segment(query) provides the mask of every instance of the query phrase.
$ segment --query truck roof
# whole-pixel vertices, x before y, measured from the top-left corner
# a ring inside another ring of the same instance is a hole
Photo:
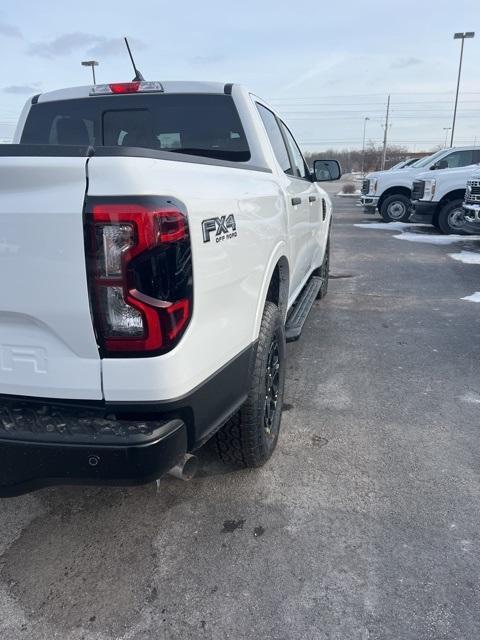
[[[218,82],[190,81],[161,81],[165,93],[209,93],[214,94],[231,93],[231,89],[232,85]],[[37,99],[38,102],[43,102],[83,98],[90,96],[93,85],[79,86],[50,91],[40,94]]]

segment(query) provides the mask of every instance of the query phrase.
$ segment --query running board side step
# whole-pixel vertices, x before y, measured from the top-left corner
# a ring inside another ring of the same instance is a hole
[[[285,328],[286,342],[296,341],[300,337],[304,324],[322,286],[323,279],[318,276],[312,276],[303,289],[295,303],[288,314]]]

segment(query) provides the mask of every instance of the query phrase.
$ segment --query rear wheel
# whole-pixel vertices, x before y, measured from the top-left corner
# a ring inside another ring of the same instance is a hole
[[[280,311],[276,305],[267,301],[265,305],[256,352],[252,376],[247,400],[236,415],[228,421],[215,437],[217,452],[222,461],[242,467],[260,467],[271,457],[277,443],[280,427],[284,393],[286,356],[285,331]]]
[[[317,295],[317,299],[323,299],[327,294],[328,290],[329,274],[330,252],[330,237],[328,237],[324,260],[320,268],[316,270],[316,274],[322,278],[322,284],[320,289]]]
[[[438,228],[445,234],[458,234],[463,235],[467,233],[465,227],[467,223],[465,217],[465,212],[463,208],[463,200],[457,199],[459,200],[453,200],[446,203],[441,210],[438,216]]]
[[[411,206],[410,199],[406,196],[402,194],[393,194],[393,195],[386,197],[383,201],[380,208],[380,213],[382,217],[386,222],[390,222],[394,221],[399,222],[406,222],[409,220],[411,212]]]

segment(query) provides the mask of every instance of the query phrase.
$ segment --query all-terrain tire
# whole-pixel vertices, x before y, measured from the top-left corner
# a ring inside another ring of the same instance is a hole
[[[411,203],[409,198],[402,194],[394,194],[384,199],[380,208],[380,213],[383,219],[387,222],[406,222],[409,220],[411,213]]]
[[[468,224],[465,218],[463,207],[463,200],[458,199],[449,201],[443,206],[438,215],[438,228],[445,234],[456,234],[465,235],[467,232],[464,227]]]
[[[215,445],[220,459],[227,464],[243,467],[260,467],[270,458],[276,446],[280,428],[284,393],[286,358],[285,330],[281,313],[276,305],[267,301],[265,304],[247,400],[238,412],[215,434]]]
[[[328,289],[329,275],[330,253],[330,237],[328,237],[324,259],[324,260],[321,266],[318,270],[318,274],[322,279],[322,284],[316,299],[323,299],[327,295]]]

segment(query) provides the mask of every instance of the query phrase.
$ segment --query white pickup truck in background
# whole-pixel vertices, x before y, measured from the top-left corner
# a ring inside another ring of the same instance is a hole
[[[37,96],[27,102],[18,123],[14,144],[0,147],[0,494],[7,495],[54,483],[139,483],[160,477],[215,434],[220,458],[246,467],[264,464],[275,448],[280,426],[285,375],[285,339],[296,339],[314,300],[327,294],[331,200],[317,182],[341,177],[336,161],[317,161],[312,175],[288,127],[270,106],[237,84],[138,81],[66,89]]]
[[[426,171],[447,169],[463,167],[480,162],[480,147],[466,147],[445,149],[425,158],[420,159],[412,165],[402,169],[373,172],[367,175],[363,183],[360,203],[366,212],[373,213],[378,211],[385,221],[408,221],[411,213],[411,200],[412,184],[417,175]]]
[[[464,203],[467,181],[478,168],[478,164],[455,169],[431,171],[419,174],[414,178],[412,192],[412,202],[414,209],[411,221],[431,223],[445,234],[463,234],[471,231],[469,222],[465,215]]]
[[[476,166],[476,170],[470,175],[466,185],[464,204],[465,217],[468,222],[472,224],[473,223],[472,229],[476,233],[480,233],[480,168]]]

